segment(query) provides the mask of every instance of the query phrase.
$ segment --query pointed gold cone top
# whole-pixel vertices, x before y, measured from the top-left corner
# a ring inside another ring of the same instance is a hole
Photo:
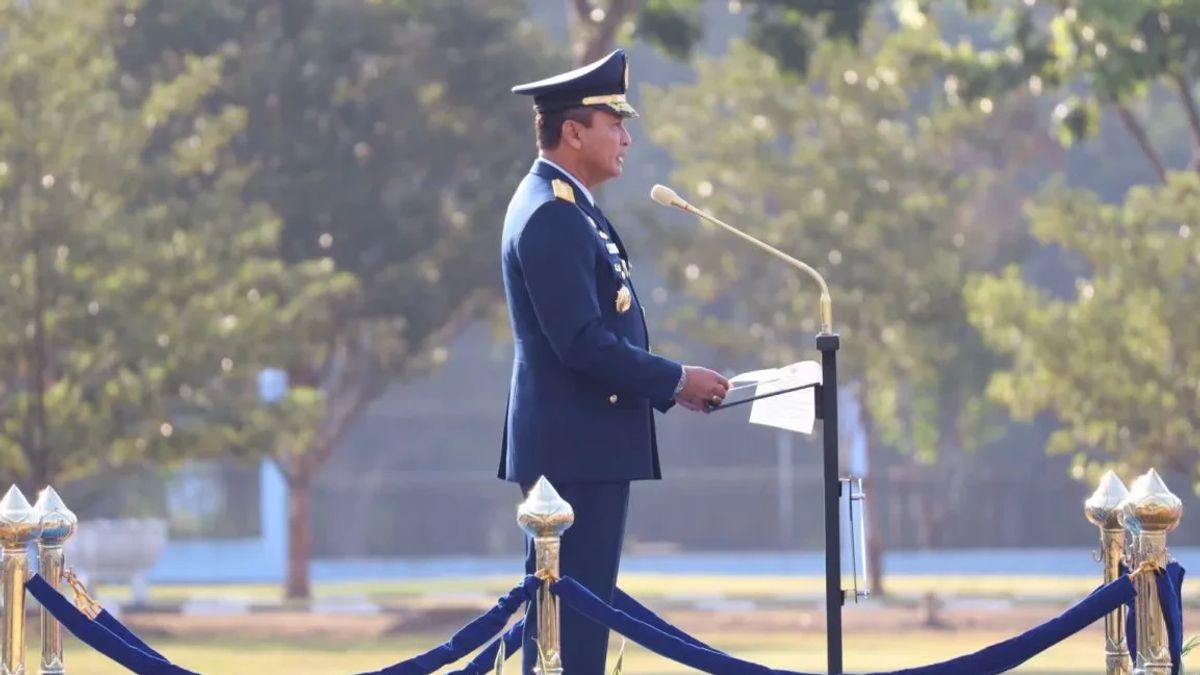
[[[12,485],[0,502],[0,541],[9,546],[21,546],[37,535],[39,527],[35,512],[21,491],[16,485]]]
[[[539,478],[528,494],[525,500],[517,509],[517,521],[521,528],[528,534],[535,537],[560,536],[573,524],[574,516],[572,506],[564,501],[545,476]]]
[[[1102,528],[1112,530],[1121,529],[1120,512],[1121,505],[1129,494],[1124,484],[1111,469],[1104,474],[1095,492],[1084,503],[1085,513],[1090,522]]]
[[[77,525],[77,516],[68,509],[58,494],[50,485],[42,490],[34,507],[41,529],[40,538],[44,541],[62,541],[68,538],[75,532]]]
[[[1136,480],[1121,508],[1123,521],[1126,526],[1137,531],[1170,531],[1176,527],[1182,515],[1182,501],[1170,491],[1154,468]]]

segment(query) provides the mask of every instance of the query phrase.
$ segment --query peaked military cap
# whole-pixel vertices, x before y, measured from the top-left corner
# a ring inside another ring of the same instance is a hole
[[[618,48],[607,56],[577,69],[537,81],[514,86],[511,91],[517,94],[534,96],[534,110],[543,113],[553,112],[580,106],[596,106],[605,108],[617,115],[629,118],[637,117],[638,113],[626,100],[629,78],[629,68],[628,57],[623,49]]]

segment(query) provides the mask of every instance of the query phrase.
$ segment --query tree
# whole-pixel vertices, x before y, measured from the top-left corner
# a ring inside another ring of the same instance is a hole
[[[681,60],[688,57],[704,35],[703,0],[566,0],[574,61],[581,65],[597,60],[610,51],[618,40],[640,39]],[[872,0],[736,0],[727,4],[730,14],[747,13],[748,40],[765,53],[775,58],[780,67],[791,72],[804,73],[816,46],[825,40],[857,42],[871,7]]]
[[[1061,426],[1048,443],[1050,453],[1074,453],[1073,473],[1078,479],[1111,464],[1130,471],[1157,462],[1197,477],[1194,450],[1188,436],[1198,421],[1196,329],[1181,317],[1194,310],[1197,251],[1191,223],[1195,213],[1200,122],[1193,85],[1200,27],[1200,7],[1194,2],[1142,2],[1120,3],[1082,2],[1008,9],[1010,32],[1001,36],[1000,49],[1012,58],[1000,59],[993,53],[937,48],[955,98],[964,101],[1003,96],[1018,88],[1042,88],[1064,99],[1055,109],[1064,144],[1088,140],[1104,112],[1115,114],[1152,170],[1155,184],[1133,187],[1119,204],[1106,204],[1089,191],[1052,184],[1027,212],[1033,231],[1041,243],[1056,246],[1081,269],[1073,294],[1055,294],[1024,278],[1018,267],[972,281],[968,295],[972,319],[992,347],[1012,360],[1008,367],[994,376],[988,391],[1021,419],[1052,412]],[[1138,113],[1153,106],[1156,119],[1191,136],[1191,151],[1175,141],[1161,149]]]
[[[131,21],[128,2],[115,0],[27,2],[0,2],[5,34],[0,46],[0,179],[0,364],[0,471],[31,489],[142,461],[172,461],[185,456],[253,452],[241,403],[253,397],[254,368],[263,334],[281,335],[280,312],[301,316],[333,296],[352,292],[352,280],[334,275],[329,264],[284,265],[274,256],[280,223],[264,208],[240,199],[246,175],[231,159],[226,143],[244,127],[244,110],[224,105],[203,112],[196,107],[220,79],[221,58],[180,55],[174,76],[152,80],[140,92],[125,90],[115,51]]]
[[[948,98],[970,104],[1019,90],[1059,95],[1062,99],[1053,112],[1064,143],[1070,144],[1095,135],[1102,110],[1114,113],[1139,148],[1160,183],[1165,182],[1170,161],[1153,143],[1153,134],[1142,120],[1138,108],[1152,100],[1163,105],[1172,97],[1192,139],[1192,167],[1200,169],[1200,108],[1195,100],[1194,70],[1200,51],[1200,4],[1167,0],[1137,0],[1119,3],[1090,1],[1004,3],[998,10],[990,0],[968,0],[966,5],[986,17],[994,17],[999,28],[993,49],[977,49],[963,43],[931,42],[928,57],[943,67]],[[911,0],[907,18],[922,23],[932,18],[916,0]],[[1162,118],[1162,108],[1155,110],[1156,121]]]
[[[988,373],[989,359],[966,317],[961,291],[970,270],[991,268],[1011,254],[1021,232],[1000,226],[1012,187],[1000,179],[1021,145],[1008,142],[1004,133],[1027,122],[1028,112],[1020,107],[982,111],[944,110],[923,102],[919,87],[928,73],[906,68],[904,55],[930,36],[914,30],[889,37],[878,23],[863,36],[864,52],[830,43],[815,54],[806,81],[748,45],[738,45],[721,61],[700,60],[696,84],[647,94],[649,133],[681,167],[673,176],[704,204],[761,238],[816,265],[833,288],[836,329],[845,337],[843,377],[862,391],[869,448],[893,442],[922,462],[976,446],[983,438],[986,402],[978,393]],[[689,234],[660,257],[676,283],[709,305],[705,318],[692,323],[689,331],[734,353],[753,342],[755,362],[786,363],[801,357],[798,347],[815,331],[816,294],[807,281],[724,238],[698,240]],[[877,541],[871,567],[881,575]],[[697,129],[707,130],[702,143],[695,142]],[[874,577],[872,587],[882,590],[881,576]],[[753,341],[738,339],[748,328]]]
[[[531,46],[543,43],[516,0],[317,3],[310,0],[262,0],[250,4],[233,0],[149,1],[138,17],[139,37],[122,54],[131,67],[151,74],[163,55],[183,48],[227,56],[220,86],[206,100],[208,105],[234,104],[248,111],[246,132],[234,140],[238,157],[253,169],[246,192],[270,205],[284,223],[280,255],[291,261],[328,256],[361,284],[362,302],[339,313],[337,320],[297,339],[278,365],[288,370],[292,384],[323,402],[307,432],[299,425],[277,438],[275,456],[290,487],[287,596],[308,597],[313,481],[354,421],[390,382],[433,368],[447,358],[446,341],[498,299],[497,228],[514,185],[534,155],[531,115],[509,92],[509,86],[539,71],[546,54]]]
[[[1200,177],[1192,172],[1169,173],[1167,184],[1133,188],[1122,205],[1104,204],[1085,190],[1051,189],[1029,210],[1036,237],[1045,244],[1058,245],[1083,259],[1090,273],[1077,281],[1074,297],[1056,297],[1024,280],[1015,266],[996,276],[977,278],[967,288],[972,319],[993,349],[1010,357],[1012,365],[994,376],[988,390],[1018,417],[1026,419],[1043,412],[1053,412],[1062,426],[1050,437],[1048,452],[1074,454],[1074,472],[1077,479],[1114,463],[1126,476],[1152,465],[1173,469],[1200,481],[1194,437],[1200,428],[1200,334],[1195,317],[1200,305],[1196,287],[1200,265],[1200,240],[1192,225],[1200,214]]]
[[[888,3],[877,0],[736,0],[727,6],[730,14],[747,14],[747,41],[776,60],[783,70],[803,74],[816,47],[827,40],[857,44],[873,13],[890,4],[903,27],[918,28],[949,18],[945,23],[963,30],[955,41],[934,33],[927,45],[929,57],[946,67],[945,89],[951,99],[972,103],[1018,89],[1037,95],[1058,88],[1070,93],[1072,86],[1082,84],[1087,94],[1066,96],[1054,112],[1063,138],[1069,144],[1096,133],[1100,110],[1111,109],[1136,142],[1161,182],[1169,163],[1152,144],[1153,133],[1140,118],[1135,104],[1146,99],[1148,87],[1157,82],[1176,97],[1191,135],[1193,154],[1200,150],[1200,108],[1195,97],[1192,68],[1200,45],[1200,8],[1195,3],[1170,0],[1134,0],[1130,2],[1105,2],[1090,0],[1001,2],[996,0],[904,0]],[[566,0],[575,63],[583,64],[601,57],[619,40],[640,39],[679,59],[688,57],[704,35],[703,3],[699,0]],[[971,22],[964,20],[964,12],[981,20],[996,32],[992,36],[970,35]],[[1000,44],[1000,48],[978,47],[980,43]],[[1200,157],[1194,157],[1191,165],[1200,170]]]

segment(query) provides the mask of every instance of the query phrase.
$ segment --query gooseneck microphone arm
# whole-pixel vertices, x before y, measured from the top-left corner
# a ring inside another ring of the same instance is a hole
[[[822,384],[816,388],[817,417],[822,420],[822,469],[825,554],[825,589],[827,672],[831,675],[841,675],[843,671],[842,609],[846,596],[842,583],[840,539],[841,533],[839,502],[841,491],[839,463],[837,351],[840,345],[840,337],[832,330],[832,304],[827,284],[818,272],[810,266],[696,208],[665,186],[655,185],[651,192],[652,199],[661,204],[681,209],[726,230],[811,276],[820,287],[821,333],[816,336],[816,345],[822,356]],[[857,602],[859,595],[856,587],[853,594]]]
[[[650,195],[653,200],[663,205],[677,208],[714,224],[722,228],[794,267],[803,271],[815,280],[821,290],[820,300],[821,332],[828,334],[833,333],[832,320],[832,302],[828,287],[823,277],[811,266],[748,234],[722,221],[689,203],[670,188],[657,183],[652,189]]]

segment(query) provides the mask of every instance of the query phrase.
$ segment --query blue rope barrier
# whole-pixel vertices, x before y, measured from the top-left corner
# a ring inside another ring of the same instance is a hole
[[[569,577],[565,577],[552,585],[552,590],[568,606],[587,617],[619,633],[661,656],[701,671],[718,675],[768,675],[774,671],[766,667],[740,659],[718,651],[697,646],[673,633],[663,631],[607,604],[585,587]]]
[[[132,643],[121,636],[132,636],[131,632],[107,612],[101,612],[107,616],[105,623],[94,620],[78,609],[39,575],[35,573],[26,583],[26,587],[39,603],[63,626],[81,641],[138,675],[198,675],[193,672],[173,664],[133,635]],[[121,626],[115,631],[108,626]]]
[[[1178,646],[1172,653],[1173,663],[1177,663],[1176,672],[1172,675],[1182,675],[1183,629],[1182,623],[1183,603],[1182,586],[1186,572],[1182,565],[1177,562],[1172,562],[1167,565],[1167,574],[1171,577],[1174,588],[1175,607],[1177,611]]]
[[[773,669],[737,658],[712,647],[667,622],[620,589],[616,589],[612,605],[605,603],[569,576],[554,583],[551,589],[564,604],[668,659],[714,675],[806,675],[795,671]],[[1128,605],[1132,625],[1136,593],[1131,579],[1124,572],[1118,580],[1099,588],[1055,618],[1017,636],[970,654],[930,665],[872,675],[993,675],[1011,670],[1121,606]],[[454,675],[484,675],[493,669],[501,643],[505,648],[505,659],[520,649],[525,626],[523,617],[504,632],[509,617],[525,603],[533,601],[541,580],[530,574],[500,599],[495,606],[460,629],[446,642],[422,654],[383,669],[359,675],[429,675],[480,647],[498,633],[503,632]],[[171,663],[102,608],[93,620],[81,611],[36,573],[25,583],[28,590],[63,626],[85,643],[138,675],[198,675]],[[1182,643],[1182,583],[1186,571],[1175,561],[1155,575],[1172,661],[1172,675],[1180,675]],[[1136,632],[1131,624],[1126,634],[1131,653],[1136,656]]]
[[[452,672],[448,675],[486,675],[494,668],[498,650],[502,641],[505,649],[505,661],[520,649],[523,643],[524,617],[513,624],[505,634],[494,641],[474,658],[463,668]]]
[[[506,660],[522,647],[522,639],[525,619],[521,618],[502,637],[497,639],[473,658],[469,664],[461,669],[452,672],[448,675],[485,675],[493,670],[500,642],[504,642]],[[666,622],[636,600],[618,588],[614,590],[613,606],[637,619],[668,633],[672,634],[690,644],[714,651],[719,651]]]
[[[1126,603],[1125,629],[1126,645],[1132,659],[1136,661],[1137,653],[1136,608],[1136,595]],[[1118,573],[1123,576],[1127,575],[1131,572],[1128,567],[1123,561],[1118,564]]]
[[[105,609],[101,609],[99,613],[94,620],[130,645],[147,654],[165,661],[169,660],[131,631]]]
[[[1136,594],[1132,582],[1126,575],[1100,588],[1057,617],[1018,636],[968,655],[927,666],[875,674],[880,675],[992,675],[1012,669],[1099,619],[1131,599]],[[714,675],[803,675],[795,671],[775,670],[734,657],[714,649],[699,646],[681,636],[687,634],[677,629],[665,631],[605,603],[577,582],[569,578],[564,578],[553,585],[552,589],[568,606],[666,658]]]
[[[1172,675],[1180,675],[1181,667],[1183,634],[1182,627],[1182,601],[1181,588],[1184,572],[1183,568],[1177,563],[1169,563],[1164,573],[1156,573],[1155,579],[1168,640],[1168,652],[1170,656],[1172,665]]]
[[[1136,595],[1133,582],[1128,576],[1122,576],[1116,580],[1095,590],[1083,600],[1053,619],[1015,637],[964,656],[927,666],[894,671],[886,675],[992,675],[1009,671],[1095,622],[1127,602]]]
[[[499,600],[494,607],[459,630],[446,642],[424,653],[380,670],[359,675],[429,675],[438,669],[456,661],[477,649],[503,629],[511,615],[526,602],[534,599],[534,593],[542,581],[530,574]]]
[[[1176,560],[1166,564],[1165,573],[1156,572],[1156,583],[1158,587],[1163,617],[1167,627],[1168,649],[1172,662],[1172,675],[1179,675],[1181,671],[1182,647],[1182,584],[1186,571]],[[1127,610],[1125,624],[1126,644],[1132,659],[1136,662],[1138,651],[1138,640],[1136,622],[1136,597],[1130,599],[1126,606]],[[1129,568],[1122,562],[1118,568],[1122,575],[1128,574]]]
[[[694,646],[720,653],[724,652],[709,645],[670,624],[644,606],[634,598],[618,588],[614,592],[613,607],[644,623],[651,625],[659,630],[673,635]]]

